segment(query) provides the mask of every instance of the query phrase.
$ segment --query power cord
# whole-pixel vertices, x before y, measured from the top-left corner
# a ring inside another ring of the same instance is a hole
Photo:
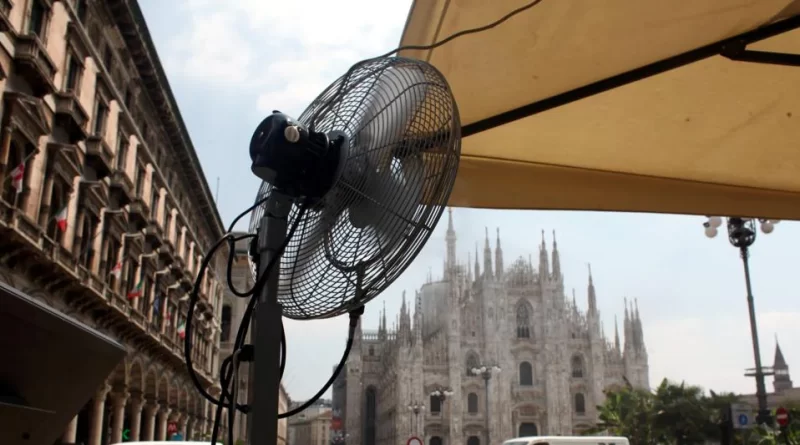
[[[232,233],[236,223],[256,208],[264,204],[269,197],[264,197],[236,217],[229,226],[226,234],[215,243],[203,259],[190,297],[187,315],[184,353],[190,377],[198,392],[211,403],[217,406],[212,434],[211,443],[216,443],[223,408],[228,407],[228,441],[233,442],[233,426],[236,410],[249,413],[249,406],[237,404],[238,382],[234,381],[233,392],[229,391],[230,381],[235,375],[238,381],[239,361],[249,361],[253,359],[252,345],[243,345],[245,340],[257,299],[252,297],[265,284],[270,271],[277,264],[300,222],[308,206],[303,204],[284,242],[265,269],[265,273],[258,277],[253,288],[245,292],[237,290],[232,283],[232,267],[235,257],[235,243],[243,239],[252,239],[257,236],[253,234],[235,237]],[[212,258],[223,242],[229,243],[229,254],[226,277],[229,290],[237,297],[250,297],[249,301],[241,322],[234,345],[234,353],[223,360],[220,370],[221,393],[219,400],[211,395],[202,385],[194,369],[191,357],[192,341],[192,326],[194,309],[197,303],[200,285]],[[413,45],[401,46],[378,57],[359,62],[350,67],[346,73],[337,93],[318,109],[310,119],[310,128],[313,132],[318,115],[328,109],[336,98],[341,95],[352,73],[359,67],[371,61],[386,57],[403,50],[427,50],[434,49],[464,35],[482,32],[492,29],[516,15],[539,4],[543,0],[533,0],[487,25],[457,32],[444,39],[429,45]],[[317,394],[300,406],[287,412],[279,414],[278,418],[285,418],[298,414],[312,405],[330,388],[344,367],[353,343],[356,328],[364,311],[363,305],[349,313],[350,321],[346,346],[342,358],[330,378]],[[286,362],[286,340],[285,331],[281,322],[281,343],[280,374],[282,378]],[[357,81],[351,88],[361,82]]]

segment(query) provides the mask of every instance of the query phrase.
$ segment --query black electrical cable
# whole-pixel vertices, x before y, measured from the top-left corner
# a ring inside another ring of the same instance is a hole
[[[401,51],[412,50],[431,50],[437,48],[465,35],[479,33],[490,30],[519,14],[538,5],[543,0],[533,0],[528,3],[511,11],[495,21],[483,26],[464,30],[456,32],[443,39],[428,45],[407,45],[398,47],[379,56],[360,61],[352,65],[344,75],[336,94],[332,95],[312,116],[309,123],[309,130],[314,132],[317,119],[320,114],[327,111],[333,104],[334,101],[342,95],[350,77],[356,69],[373,61],[385,58]],[[362,81],[370,76],[366,75],[349,86],[349,89],[353,89]]]
[[[257,278],[255,285],[249,291],[241,292],[233,287],[231,268],[235,254],[233,251],[237,240],[255,237],[251,234],[240,237],[233,237],[231,233],[236,223],[253,210],[267,201],[267,196],[254,204],[235,218],[228,228],[228,233],[221,239],[217,241],[203,259],[190,299],[186,325],[186,337],[184,353],[191,380],[202,396],[217,406],[212,436],[212,444],[217,440],[221,412],[226,398],[230,399],[229,412],[229,442],[232,437],[232,427],[234,414],[237,409],[245,413],[249,412],[249,406],[239,404],[233,405],[233,398],[228,389],[233,368],[234,355],[225,358],[220,368],[221,396],[219,400],[209,394],[202,385],[193,367],[191,359],[191,327],[194,309],[198,296],[199,285],[214,254],[221,244],[227,241],[230,247],[227,275],[228,286],[232,293],[239,297],[251,297],[243,316],[234,346],[235,353],[242,348],[257,300],[253,296],[265,283],[271,269],[277,262],[294,233],[307,207],[303,206],[278,253],[267,266],[264,274]],[[399,47],[378,57],[355,63],[345,74],[345,79],[339,87],[339,92],[320,107],[310,120],[310,128],[313,132],[318,115],[329,108],[336,97],[340,96],[345,87],[347,80],[358,67],[370,61],[386,57],[403,50],[427,50],[434,49],[462,36],[489,30],[508,20],[514,16],[539,4],[543,0],[533,0],[487,25],[457,32],[444,39],[429,45],[408,45]],[[346,346],[343,356],[329,380],[317,394],[300,406],[285,413],[278,414],[280,419],[296,415],[315,403],[330,387],[343,369],[353,344],[355,330],[364,311],[364,306],[350,312],[350,324]],[[282,378],[286,362],[286,342],[285,331],[281,322],[281,347],[280,374]]]

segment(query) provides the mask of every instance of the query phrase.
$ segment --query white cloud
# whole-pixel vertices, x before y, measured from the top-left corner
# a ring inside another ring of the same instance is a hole
[[[187,18],[188,25],[167,47],[171,71],[188,80],[231,91],[243,92],[253,97],[253,104],[262,114],[277,109],[297,115],[327,86],[357,61],[383,53],[397,46],[411,0],[380,1],[364,0],[331,1],[327,0],[304,0],[281,4],[259,0],[235,0],[220,2],[205,0],[182,0],[181,8]]]

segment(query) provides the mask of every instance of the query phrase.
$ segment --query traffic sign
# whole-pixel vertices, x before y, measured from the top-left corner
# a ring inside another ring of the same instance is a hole
[[[784,427],[788,426],[789,422],[789,414],[787,410],[783,407],[779,407],[776,411],[776,420],[779,425],[779,426]]]
[[[745,414],[740,414],[737,419],[739,427],[740,426],[747,426],[749,423],[749,417]]]
[[[731,418],[736,429],[748,429],[754,427],[755,409],[748,404],[742,403],[731,404]]]
[[[407,442],[407,445],[424,445],[421,439],[415,436],[413,436],[409,438]]]

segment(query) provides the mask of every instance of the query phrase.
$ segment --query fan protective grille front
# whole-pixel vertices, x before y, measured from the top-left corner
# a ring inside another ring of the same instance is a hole
[[[283,306],[285,316],[295,319],[325,318],[342,314],[371,300],[398,278],[418,254],[432,233],[442,214],[454,184],[460,155],[460,123],[457,107],[450,88],[442,74],[431,65],[421,61],[401,58],[382,58],[361,62],[327,88],[297,120],[317,132],[341,131],[349,136],[349,143],[339,178],[326,196],[304,214],[281,259],[278,299]],[[264,210],[262,206],[253,213],[250,230],[255,233]],[[256,200],[267,198],[273,187],[263,182]],[[297,204],[289,215],[289,227],[294,223],[300,212]]]

